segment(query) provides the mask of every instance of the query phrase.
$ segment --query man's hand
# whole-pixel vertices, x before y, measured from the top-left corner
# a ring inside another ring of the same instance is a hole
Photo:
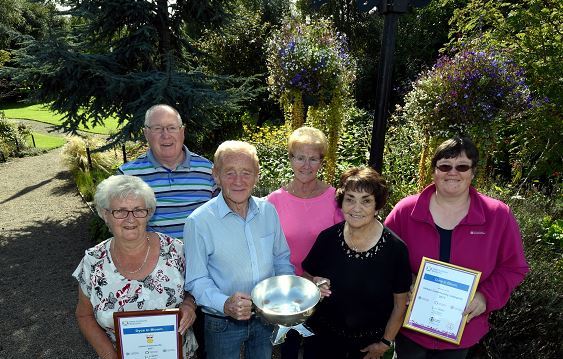
[[[230,296],[227,300],[224,305],[224,313],[229,316],[237,320],[246,320],[250,319],[252,306],[251,296],[247,294],[239,292],[237,292]]]
[[[486,300],[482,293],[478,292],[477,290],[474,297],[463,313],[468,315],[467,320],[469,324],[470,320],[477,316],[481,315],[486,309]]]

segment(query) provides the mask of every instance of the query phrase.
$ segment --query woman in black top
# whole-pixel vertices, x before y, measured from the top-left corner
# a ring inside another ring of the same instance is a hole
[[[404,243],[376,219],[377,212],[385,203],[388,195],[387,182],[372,168],[352,168],[342,174],[336,198],[346,220],[329,228],[320,233],[313,247],[303,263],[304,275],[316,282],[326,278],[330,285],[321,289],[323,300],[318,304],[315,313],[307,323],[316,333],[305,342],[305,358],[380,358],[389,348],[402,324],[406,308],[407,294],[411,284],[411,276],[407,250]]]

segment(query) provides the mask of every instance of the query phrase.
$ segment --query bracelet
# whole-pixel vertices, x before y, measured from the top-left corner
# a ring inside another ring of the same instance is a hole
[[[392,341],[387,340],[387,339],[383,337],[380,339],[380,343],[381,342],[389,347],[393,346],[392,345]]]

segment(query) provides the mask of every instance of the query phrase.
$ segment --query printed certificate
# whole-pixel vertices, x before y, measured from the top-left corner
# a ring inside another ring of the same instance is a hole
[[[133,312],[115,312],[113,317],[115,326],[116,342],[119,358],[124,359],[182,359],[182,343],[181,336],[178,332],[180,313],[179,309],[168,309],[166,310],[132,311]]]
[[[460,343],[467,317],[463,312],[472,299],[478,285],[481,273],[476,271],[425,257],[423,257],[403,326],[410,329],[456,344]]]

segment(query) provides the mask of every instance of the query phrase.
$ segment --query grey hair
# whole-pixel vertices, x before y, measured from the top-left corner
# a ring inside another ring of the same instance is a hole
[[[112,175],[98,184],[94,198],[94,202],[98,215],[103,219],[105,219],[103,214],[104,209],[108,209],[112,199],[124,199],[128,197],[138,198],[142,199],[149,210],[149,220],[156,208],[156,199],[153,189],[141,179],[135,176],[123,175]]]
[[[164,104],[159,104],[151,106],[147,111],[146,110],[145,117],[144,126],[149,126],[153,115],[157,110],[165,109],[171,111],[176,115],[178,123],[178,125],[182,126],[182,119],[179,113],[176,109],[171,106]]]
[[[225,141],[219,145],[214,155],[214,166],[216,171],[220,169],[222,165],[222,160],[224,156],[228,154],[232,154],[243,153],[248,155],[253,160],[255,167],[256,172],[259,173],[259,161],[256,148],[251,144],[243,141],[239,141],[229,140],[230,141]]]

